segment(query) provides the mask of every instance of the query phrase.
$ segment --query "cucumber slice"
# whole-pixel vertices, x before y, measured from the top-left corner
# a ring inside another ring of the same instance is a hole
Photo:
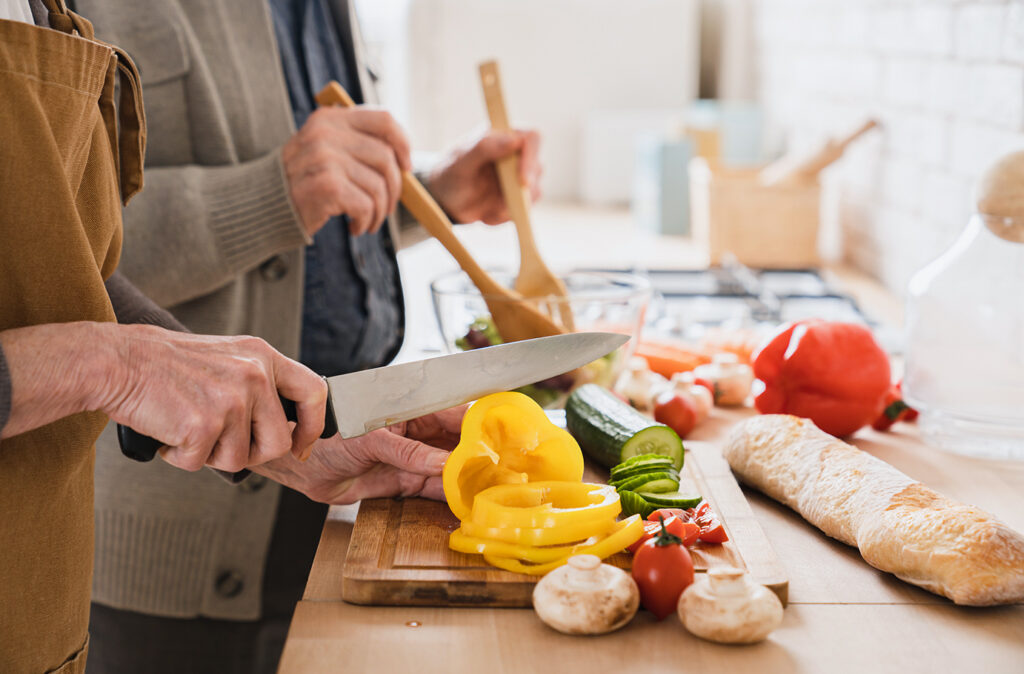
[[[648,456],[640,461],[628,461],[613,467],[610,471],[610,477],[613,479],[619,479],[628,475],[634,475],[654,469],[659,470],[673,466],[673,462],[669,457],[663,456],[652,457]]]
[[[677,492],[659,493],[648,490],[638,490],[637,494],[646,501],[659,507],[669,507],[686,509],[696,507],[704,499],[699,495]]]
[[[656,463],[664,461],[667,457],[659,454],[643,454],[630,457],[626,459],[611,469],[613,470],[629,468],[648,461],[652,461]]]
[[[628,491],[624,491],[619,493],[623,516],[630,516],[638,514],[645,519],[658,508],[635,493]]]
[[[656,482],[663,480],[676,481],[676,489],[678,486],[678,481],[673,479],[673,474],[666,471],[666,472],[647,473],[627,479],[612,485],[619,491],[635,491],[639,492],[643,486],[649,483]]]
[[[606,390],[595,384],[587,384],[577,389],[570,396],[566,404],[566,426],[588,456],[605,467],[611,468],[632,457],[649,454],[668,456],[677,470],[683,466],[683,445],[676,432],[667,426],[656,423],[638,412]]]
[[[645,483],[637,487],[635,491],[639,494],[646,494],[651,493],[660,495],[663,493],[676,492],[679,487],[679,481],[675,479],[657,479]]]
[[[618,489],[627,483],[642,484],[637,478],[645,478],[648,480],[662,479],[667,475],[668,479],[679,481],[679,473],[670,467],[666,469],[660,469],[650,470],[636,474],[631,474],[621,478],[609,481],[610,485]],[[639,487],[628,487],[633,491],[640,491]]]

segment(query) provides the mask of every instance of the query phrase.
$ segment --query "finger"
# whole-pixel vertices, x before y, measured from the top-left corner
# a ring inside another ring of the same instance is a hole
[[[396,435],[382,430],[373,432],[378,435],[372,441],[360,445],[365,459],[396,467],[404,471],[426,476],[440,475],[449,455],[447,451],[407,437]]]
[[[293,446],[292,440],[294,433],[288,422],[281,404],[276,388],[268,386],[256,398],[253,405],[251,427],[252,437],[249,461],[250,465],[257,465],[278,458],[290,452]]]
[[[359,236],[371,230],[376,208],[373,198],[361,188],[353,183],[350,188],[343,213],[349,217],[349,232],[354,236]]]
[[[303,460],[308,456],[308,451],[323,432],[328,391],[326,381],[304,365],[284,357],[276,351],[272,351],[274,379],[277,393],[296,403],[297,422],[291,433],[291,452]],[[283,418],[283,411],[280,407],[279,401],[274,400]]]
[[[375,232],[384,221],[391,210],[391,205],[389,201],[388,186],[386,178],[374,168],[357,160],[352,160],[349,172],[354,184],[373,201],[373,210],[368,231]]]
[[[401,195],[401,171],[394,154],[386,144],[371,136],[363,136],[367,141],[352,146],[352,156],[380,175],[385,179],[386,186],[387,204],[386,213],[391,213],[395,208]]]
[[[445,501],[442,478],[438,477],[428,477],[425,481],[418,494],[419,496],[430,499],[440,501]]]
[[[239,414],[227,419],[221,436],[215,444],[211,453],[206,462],[210,467],[230,472],[237,472],[244,469],[250,463],[250,454],[254,448],[252,419],[251,410],[246,409]]]
[[[494,162],[499,159],[512,155],[518,151],[522,145],[522,139],[514,133],[510,132],[491,131],[474,145],[466,155],[467,159],[476,165],[481,165]]]
[[[540,144],[540,134],[533,130],[517,132],[523,140],[519,164],[519,180],[522,185],[532,188],[539,178],[540,168],[539,152]]]
[[[393,150],[401,170],[408,171],[412,169],[410,153],[410,144],[404,131],[388,112],[362,107],[350,111],[349,121],[353,128],[377,137],[386,142]]]

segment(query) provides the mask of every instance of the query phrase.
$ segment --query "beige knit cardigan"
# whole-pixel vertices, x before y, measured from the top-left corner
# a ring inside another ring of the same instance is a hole
[[[309,242],[289,198],[279,149],[295,130],[266,0],[153,0],[128,3],[111,0],[77,0],[77,9],[95,23],[97,36],[125,47],[140,69],[150,133],[145,170],[146,186],[125,211],[121,269],[132,282],[196,333],[258,335],[292,358],[298,353],[303,284],[303,246]],[[262,579],[280,488],[257,475],[234,487],[209,471],[185,473],[159,461],[140,465],[121,456],[111,426],[96,444],[96,546],[94,601],[117,608],[167,616],[253,619],[259,616]],[[368,102],[376,100],[354,14],[347,0],[330,0],[339,31],[353,32],[361,87]],[[217,589],[216,578],[227,571],[243,581],[239,593],[229,597]],[[388,223],[398,246],[396,217]]]

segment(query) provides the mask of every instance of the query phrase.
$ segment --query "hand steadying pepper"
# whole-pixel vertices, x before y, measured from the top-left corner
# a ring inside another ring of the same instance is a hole
[[[755,398],[755,406],[762,414],[781,413],[808,418],[824,431],[836,436],[845,436],[872,422],[882,413],[886,394],[890,390],[891,376],[888,356],[875,340],[870,330],[862,325],[806,319],[785,326],[754,356],[754,375],[764,383],[764,391]]]

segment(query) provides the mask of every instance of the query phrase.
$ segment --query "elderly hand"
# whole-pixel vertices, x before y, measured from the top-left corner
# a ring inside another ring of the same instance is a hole
[[[456,222],[469,222],[482,221],[487,224],[497,224],[508,221],[509,215],[498,181],[495,161],[519,152],[519,180],[535,202],[540,198],[539,180],[542,170],[539,159],[540,135],[535,131],[514,130],[509,132],[490,131],[469,148],[456,149],[446,161],[431,173],[427,186],[439,203]]]
[[[252,470],[301,492],[319,502],[341,505],[353,503],[366,498],[421,496],[437,500],[444,500],[440,474],[450,451],[458,443],[461,423],[466,406],[443,411],[372,432],[361,437],[344,440],[339,436],[317,442],[308,460],[303,463],[290,456],[258,466]]]
[[[290,195],[307,233],[312,236],[333,216],[345,214],[349,219],[350,232],[354,235],[377,231],[396,205],[401,191],[401,171],[411,170],[410,147],[406,135],[387,111],[363,107],[352,108],[324,107],[313,112],[302,127],[282,148],[282,158],[289,185]]]
[[[0,332],[0,340],[10,373],[12,397],[11,415],[0,436],[10,437],[80,411],[101,410],[114,420],[164,443],[163,459],[185,470],[197,470],[205,465],[231,472],[292,453],[301,455],[322,433],[327,395],[327,383],[308,368],[286,358],[259,338],[206,336],[168,331],[154,326],[77,322],[33,326]],[[286,420],[278,393],[296,402],[298,422],[294,427]]]

